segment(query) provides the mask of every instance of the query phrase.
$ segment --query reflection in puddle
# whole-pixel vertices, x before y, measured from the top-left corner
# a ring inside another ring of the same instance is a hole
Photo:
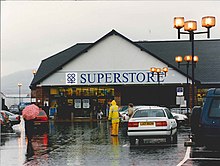
[[[43,166],[52,165],[146,165],[146,163],[152,163],[156,165],[176,165],[177,161],[182,159],[184,154],[184,148],[183,143],[187,136],[187,132],[181,132],[178,136],[178,144],[166,144],[166,140],[146,140],[144,144],[131,147],[129,141],[128,137],[125,132],[126,130],[121,125],[119,131],[119,136],[110,136],[110,123],[101,121],[97,122],[69,123],[50,122],[47,130],[36,129],[30,145],[29,146],[21,125],[21,133],[14,141],[18,142],[19,150],[17,146],[17,152],[10,156],[14,158],[17,157],[12,163],[12,165],[22,165],[45,165]],[[6,144],[10,143],[11,146],[8,151],[9,151],[11,147],[15,147],[11,136],[10,139]],[[17,154],[19,157],[22,162],[18,161]],[[7,154],[5,151],[4,158]],[[1,165],[5,165],[4,161]]]

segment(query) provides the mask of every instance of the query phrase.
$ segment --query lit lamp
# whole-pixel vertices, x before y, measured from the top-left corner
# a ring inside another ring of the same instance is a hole
[[[163,72],[166,78],[166,74],[168,71],[168,67],[164,67],[161,69],[162,68],[151,67],[150,69],[150,73],[151,71],[154,77],[155,72],[157,75],[158,85],[160,82],[159,78],[161,73],[162,74],[163,74]]]
[[[162,69],[166,77],[166,75],[167,71],[168,73],[168,68],[167,67],[163,67],[163,69]]]
[[[184,61],[188,63],[192,61],[192,56],[188,55],[187,55],[185,56],[184,57]],[[194,58],[195,60],[195,55]]]
[[[184,22],[184,30],[187,31],[193,31],[197,30],[197,22],[195,21],[188,21]]]
[[[34,69],[33,71],[32,69],[32,73],[35,77],[37,71]]]
[[[189,83],[188,78],[189,78],[188,71],[191,60],[192,62],[192,57],[191,55],[187,55],[183,57],[185,58],[182,58],[182,56],[177,56],[176,55],[175,60],[178,64],[178,68],[180,68],[181,65],[185,65],[187,70],[187,100],[186,98],[187,102],[186,106],[187,108],[187,116],[189,116],[189,110],[188,112],[189,108],[189,85],[188,81]],[[194,56],[194,61],[195,65],[197,63],[199,59],[198,56]],[[184,59],[184,61],[187,63],[181,64],[183,60]]]
[[[183,26],[184,28],[184,17],[175,17],[174,20],[174,29],[175,27],[178,31],[178,39],[180,39],[180,30]]]
[[[184,23],[184,17],[174,17],[174,29],[175,27],[178,31],[178,39],[180,39],[180,34],[189,34],[190,40],[192,44],[191,49],[191,58],[192,67],[192,109],[194,106],[195,95],[194,92],[194,70],[195,66],[194,66],[197,61],[198,63],[198,57],[195,57],[194,59],[194,35],[197,34],[207,34],[207,38],[210,38],[210,28],[214,27],[215,25],[215,17],[211,16],[207,16],[202,18],[202,27],[208,28],[207,29],[207,31],[199,32],[193,32],[197,30],[197,22],[195,21],[185,21]],[[181,32],[180,29],[183,28],[184,26],[184,32]],[[181,59],[178,59],[176,56],[176,62],[181,63],[177,61]],[[189,59],[188,60],[190,63]]]
[[[203,17],[202,20],[202,27],[208,28],[207,29],[208,33],[207,34],[207,38],[210,38],[210,28],[214,27],[215,25],[215,17],[211,16],[205,16],[207,17]]]
[[[21,101],[21,88],[22,84],[20,83],[18,83],[19,93],[19,105]]]

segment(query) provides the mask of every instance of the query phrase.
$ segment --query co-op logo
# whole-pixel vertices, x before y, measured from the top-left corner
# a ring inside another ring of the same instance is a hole
[[[70,72],[72,73],[66,73],[66,84],[70,85],[75,84],[77,84],[77,73],[76,73]]]

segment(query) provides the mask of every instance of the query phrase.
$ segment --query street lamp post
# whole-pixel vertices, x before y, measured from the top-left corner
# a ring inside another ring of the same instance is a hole
[[[189,73],[188,75],[189,71],[189,66],[191,65],[190,62],[192,61],[192,57],[191,55],[188,55],[184,56],[184,61],[187,63],[181,64],[182,63],[183,59],[182,56],[177,56],[176,55],[175,60],[178,64],[178,68],[180,68],[181,65],[182,65],[186,66],[187,78],[187,84],[186,82],[187,86],[187,91],[186,89],[187,93],[187,97],[186,99],[187,103],[186,101],[187,113],[188,118],[189,116]],[[194,63],[196,64],[198,61],[198,56],[194,56]]]
[[[202,18],[202,27],[208,28],[207,29],[207,31],[199,32],[193,32],[197,30],[197,22],[195,21],[185,21],[184,23],[184,17],[175,17],[174,20],[174,29],[175,27],[178,31],[178,39],[180,39],[180,35],[183,34],[188,34],[190,38],[191,44],[191,50],[192,62],[191,60],[192,66],[192,109],[194,106],[195,95],[194,92],[194,83],[195,85],[194,76],[194,68],[195,64],[194,59],[194,35],[197,34],[207,34],[207,38],[210,38],[210,28],[214,27],[215,25],[215,17],[211,16],[207,16]],[[183,28],[184,26],[184,32],[181,32],[180,29]]]
[[[37,72],[34,68],[32,71],[33,76],[34,75],[35,76]]]
[[[21,102],[21,88],[22,84],[20,83],[18,83],[19,93],[19,105]]]
[[[32,100],[29,102],[33,103],[31,102],[35,102],[37,101],[33,101],[33,89],[31,92],[31,96],[30,100]],[[32,71],[33,77],[35,77],[37,72],[37,70],[33,69]],[[36,99],[36,95],[34,95],[35,100]]]
[[[160,76],[163,75],[166,77],[166,75],[168,71],[168,67],[159,68],[153,67],[150,68],[150,73],[151,71],[153,78],[155,73],[157,76],[157,80],[159,86],[160,83]],[[160,102],[160,95],[158,98],[158,105]]]
[[[157,74],[157,81],[159,85],[160,83],[160,76],[163,72],[166,78],[166,73],[168,72],[168,68],[167,67],[163,67],[161,70],[161,68],[151,67],[150,70],[152,73],[154,77],[154,74]]]

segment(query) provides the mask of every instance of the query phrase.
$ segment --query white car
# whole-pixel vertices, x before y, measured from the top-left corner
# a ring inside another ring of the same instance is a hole
[[[139,108],[138,108],[130,119],[128,123],[128,129],[127,133],[129,138],[130,144],[133,145],[136,143],[136,139],[138,139],[139,144],[142,144],[144,139],[149,138],[165,138],[167,143],[177,143],[177,123],[173,116],[168,108],[164,107],[154,106],[143,106]]]
[[[128,106],[122,106],[121,108],[120,106],[119,113],[120,122],[128,122],[129,118],[128,113]]]
[[[189,108],[188,107],[188,111],[187,113],[187,108],[183,107],[179,107],[181,108],[172,108],[170,109],[172,113],[183,114],[185,114],[186,115],[191,113],[191,109]]]
[[[119,109],[120,118],[120,122],[124,122],[122,123],[127,122],[129,121],[128,109],[128,106],[124,106]],[[133,108],[134,112],[139,108],[143,106],[134,106]]]
[[[14,114],[8,111],[4,110],[1,111],[3,112],[9,117],[9,121],[12,126],[17,124],[21,124],[19,123],[21,122],[20,115]]]
[[[181,125],[185,124],[188,120],[188,117],[187,116],[183,114],[175,113],[171,112],[175,119],[177,120],[178,126]]]

